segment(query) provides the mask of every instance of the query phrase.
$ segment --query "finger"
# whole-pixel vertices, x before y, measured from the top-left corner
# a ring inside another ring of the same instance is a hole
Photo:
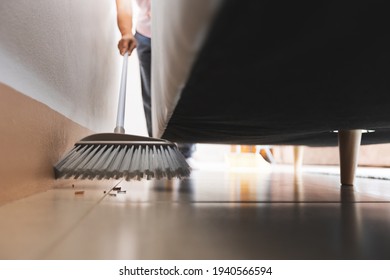
[[[124,55],[127,50],[126,48],[120,47],[119,46],[119,51],[121,55]]]
[[[128,49],[129,55],[131,54],[136,47],[136,43],[134,42],[131,44],[130,45]]]
[[[133,46],[133,47],[129,49],[129,54],[131,54],[135,48],[135,46]]]

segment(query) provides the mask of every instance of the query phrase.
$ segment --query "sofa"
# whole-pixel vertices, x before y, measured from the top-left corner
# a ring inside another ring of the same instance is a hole
[[[390,38],[388,28],[390,21],[384,1],[240,1],[236,0],[212,1],[186,1],[171,0],[162,2],[153,0],[152,47],[153,54],[152,91],[154,136],[178,142],[226,144],[319,146],[339,146],[340,151],[341,185],[353,185],[360,144],[365,145],[390,142]]]

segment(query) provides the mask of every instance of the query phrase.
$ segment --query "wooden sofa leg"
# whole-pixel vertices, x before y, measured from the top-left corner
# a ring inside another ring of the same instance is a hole
[[[294,170],[295,172],[299,172],[301,169],[303,162],[303,157],[304,147],[302,146],[294,146]]]
[[[357,167],[359,150],[361,141],[362,130],[340,130],[338,133],[339,150],[340,166],[340,176],[341,184],[347,186],[352,186],[354,183],[356,169]]]

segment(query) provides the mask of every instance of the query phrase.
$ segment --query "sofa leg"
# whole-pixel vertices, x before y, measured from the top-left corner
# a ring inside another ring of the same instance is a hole
[[[299,172],[301,169],[303,162],[303,157],[304,147],[302,146],[295,146],[293,147],[294,151],[294,170],[295,172]]]
[[[359,150],[361,141],[362,130],[340,130],[338,133],[339,150],[340,166],[340,176],[341,184],[347,186],[352,186],[354,183],[356,169],[357,167]]]

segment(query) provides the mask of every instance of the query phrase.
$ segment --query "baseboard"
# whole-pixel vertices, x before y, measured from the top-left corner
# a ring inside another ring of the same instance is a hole
[[[1,176],[0,185],[0,205],[5,203],[47,190],[53,187],[56,183],[53,171],[53,166],[65,152],[73,146],[76,141],[92,132],[55,111],[44,104],[33,99],[15,90],[4,84],[0,83],[0,149],[1,153],[0,160],[0,172]]]
[[[373,145],[363,145],[360,147],[358,163],[359,166],[376,167],[390,167],[390,144],[377,144]],[[337,146],[335,147],[304,147],[303,156],[303,165],[339,165],[339,151]],[[294,159],[293,154],[293,146],[274,146],[273,149],[275,159],[277,163],[292,164]]]

